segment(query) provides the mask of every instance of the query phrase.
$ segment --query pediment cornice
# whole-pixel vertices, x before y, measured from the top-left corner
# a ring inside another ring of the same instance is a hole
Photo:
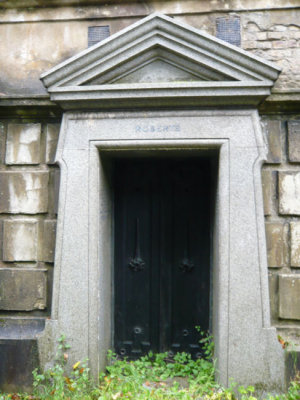
[[[116,108],[145,106],[204,105],[256,105],[268,95],[280,71],[277,66],[192,27],[160,14],[153,14],[136,23],[60,64],[41,76],[42,81],[48,90],[52,100],[58,102],[65,109],[79,108],[112,107]]]

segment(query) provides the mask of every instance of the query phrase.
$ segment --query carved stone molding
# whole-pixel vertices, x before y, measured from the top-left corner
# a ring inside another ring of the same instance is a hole
[[[42,81],[47,88],[52,100],[61,105],[64,110],[96,108],[131,108],[162,106],[166,107],[183,106],[257,105],[270,94],[270,91],[281,69],[275,65],[203,32],[163,15],[155,13],[130,26],[62,63],[41,76]]]

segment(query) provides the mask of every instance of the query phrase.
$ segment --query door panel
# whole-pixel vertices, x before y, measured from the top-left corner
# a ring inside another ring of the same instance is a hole
[[[150,351],[188,351],[194,355],[199,352],[198,336],[194,326],[199,325],[204,329],[208,329],[209,319],[209,310],[210,244],[209,240],[210,210],[210,170],[208,161],[198,160],[184,160],[137,159],[133,160],[116,160],[115,165],[115,281],[114,291],[115,305],[115,329],[114,342],[117,353],[134,358]]]

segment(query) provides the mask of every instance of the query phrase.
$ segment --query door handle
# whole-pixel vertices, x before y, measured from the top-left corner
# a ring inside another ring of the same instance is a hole
[[[137,272],[143,270],[145,267],[145,261],[141,258],[140,253],[140,242],[139,233],[140,235],[139,228],[139,220],[140,219],[136,218],[135,229],[135,253],[134,257],[130,258],[129,261],[128,266],[132,271]]]

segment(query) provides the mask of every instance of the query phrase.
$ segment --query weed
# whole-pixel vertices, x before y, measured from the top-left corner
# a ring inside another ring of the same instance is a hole
[[[95,385],[91,382],[86,362],[78,362],[73,365],[70,374],[66,372],[67,368],[69,347],[66,343],[64,335],[59,340],[55,366],[44,372],[33,371],[34,385],[33,395],[23,394],[14,394],[0,395],[0,400],[105,400],[131,399],[138,400],[232,400],[259,400],[255,395],[255,390],[253,386],[246,387],[236,385],[232,383],[229,388],[221,387],[215,380],[215,366],[213,360],[213,342],[211,337],[197,328],[200,334],[200,342],[203,349],[204,357],[194,360],[189,353],[178,353],[172,356],[168,353],[149,354],[135,361],[121,360],[111,351],[108,352],[108,365],[105,373],[100,374],[100,385]],[[286,394],[265,397],[265,400],[300,400],[300,376],[299,372]]]
[[[42,373],[35,369],[33,372],[33,398],[40,400],[52,399],[56,400],[65,399],[89,399],[92,388],[92,387],[89,377],[89,371],[86,362],[78,362],[72,366],[71,373],[67,374],[66,371],[66,365],[68,361],[68,352],[69,347],[66,343],[64,334],[59,338],[58,351],[56,355],[56,361],[54,366]]]

